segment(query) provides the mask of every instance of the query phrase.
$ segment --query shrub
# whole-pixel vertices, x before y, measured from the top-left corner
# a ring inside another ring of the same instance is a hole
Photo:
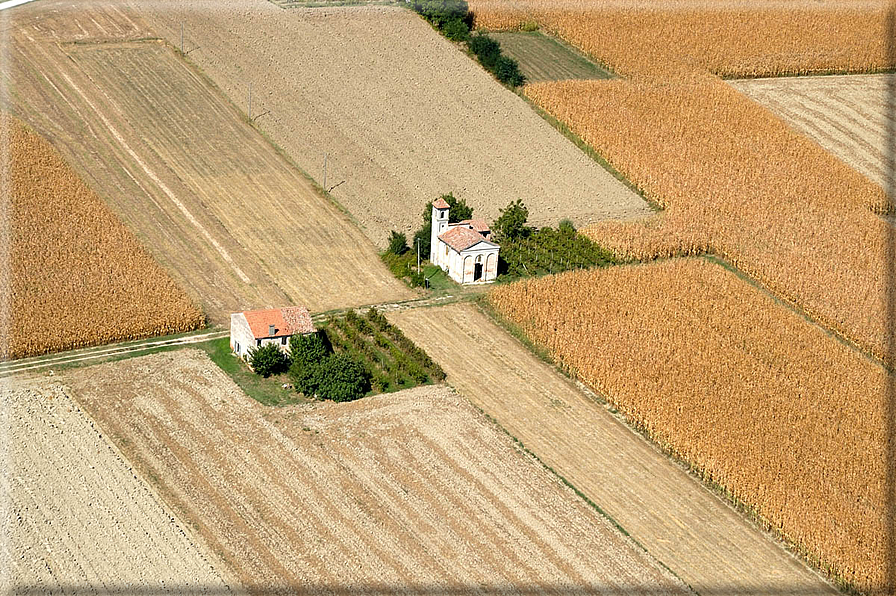
[[[359,362],[347,354],[338,354],[330,356],[317,367],[317,394],[322,398],[340,402],[353,400],[362,397],[371,389],[371,373]]]
[[[576,230],[574,223],[569,219],[567,218],[560,221],[558,225],[558,228],[561,233],[568,234],[575,234]]]
[[[520,30],[524,32],[531,32],[536,31],[540,28],[536,21],[528,21],[520,24]]]
[[[524,237],[530,233],[531,229],[525,226],[528,216],[528,210],[523,203],[521,199],[517,199],[515,202],[511,202],[507,207],[501,210],[501,214],[493,223],[492,227],[496,232],[499,242],[503,240],[512,240]]]
[[[497,60],[494,69],[494,74],[499,81],[509,86],[516,87],[523,85],[525,82],[525,76],[520,72],[518,63],[515,59],[501,55]]]
[[[449,39],[453,41],[466,41],[469,37],[469,28],[465,21],[459,18],[455,18],[447,22],[442,28],[442,33]]]
[[[319,332],[311,334],[299,334],[293,335],[290,339],[290,357],[292,361],[292,367],[297,366],[306,366],[314,364],[324,359],[330,351],[323,338]]]
[[[494,71],[501,54],[500,44],[495,40],[484,34],[480,33],[470,38],[468,45],[470,49],[485,68],[490,71]]]
[[[389,252],[396,255],[401,255],[408,251],[407,238],[405,234],[394,231],[390,231],[390,237],[388,251]]]
[[[322,363],[327,357],[324,360],[305,365],[300,365],[295,362],[290,366],[289,373],[289,377],[296,391],[310,397],[314,396],[317,392],[320,381],[321,367]]]
[[[436,26],[441,29],[448,23],[457,20],[464,20],[467,16],[469,12],[468,3],[464,0],[411,0],[411,6],[414,10]]]
[[[254,372],[268,378],[271,374],[278,374],[286,369],[288,362],[286,355],[282,352],[276,343],[267,343],[260,347],[254,347],[249,349],[249,361]]]

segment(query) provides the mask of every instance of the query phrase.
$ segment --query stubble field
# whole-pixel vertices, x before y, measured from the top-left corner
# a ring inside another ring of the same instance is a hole
[[[107,3],[86,3],[77,9],[48,3],[21,7],[11,18],[10,66],[1,76],[9,84],[11,108],[53,141],[183,288],[201,304],[213,323],[227,323],[230,311],[301,303],[313,311],[406,299],[413,295],[387,271],[377,257],[375,247],[353,223],[261,135],[248,124],[238,109],[198,72],[160,41],[124,41],[153,35],[140,19]]]
[[[727,81],[734,88],[768,108],[797,130],[811,138],[840,159],[885,189],[894,183],[893,172],[888,172],[887,123],[887,104],[888,88],[893,85],[894,74],[811,77],[789,77],[783,78]]]
[[[245,107],[249,82],[253,84],[253,111],[268,112],[257,123],[318,181],[322,180],[325,154],[329,152],[327,186],[335,186],[332,193],[361,223],[370,239],[384,247],[391,229],[409,232],[418,228],[424,203],[450,191],[474,207],[478,216],[490,221],[512,200],[521,199],[529,206],[532,223],[553,225],[566,216],[580,225],[605,219],[625,219],[650,213],[645,202],[578,150],[511,92],[503,88],[478,65],[411,11],[386,7],[354,7],[282,10],[270,3],[217,2],[212,10],[207,2],[194,0],[161,11],[145,5],[135,5],[159,33],[173,43],[178,43],[183,21],[187,49],[198,48],[189,55],[235,103]]]
[[[248,398],[201,351],[183,350],[73,371],[65,375],[72,392],[141,472],[155,479],[163,497],[227,561],[250,591],[318,593],[500,593],[517,591],[548,593],[688,593],[682,584],[465,402],[445,387],[426,387],[345,404],[324,403],[269,409]]]
[[[0,448],[3,466],[0,484],[0,594],[113,594],[149,591],[153,594],[224,594],[241,591],[219,559],[180,523],[149,486],[137,474],[71,396],[65,386],[51,378],[7,379],[0,383]]]

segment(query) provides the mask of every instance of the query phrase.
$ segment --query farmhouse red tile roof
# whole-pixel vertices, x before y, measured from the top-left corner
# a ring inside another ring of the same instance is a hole
[[[482,233],[490,231],[490,228],[486,221],[482,219],[469,219],[459,222],[462,224],[470,225],[476,231]]]
[[[266,309],[243,312],[255,339],[262,339],[298,333],[310,333],[315,331],[309,312],[306,307],[287,307],[276,309]],[[270,334],[270,325],[274,325],[274,334]]]
[[[448,209],[450,206],[444,199],[440,198],[433,202],[433,207],[440,209]]]
[[[481,241],[485,241],[485,238],[478,232],[463,226],[456,226],[441,234],[439,238],[455,250],[460,252],[476,244]]]

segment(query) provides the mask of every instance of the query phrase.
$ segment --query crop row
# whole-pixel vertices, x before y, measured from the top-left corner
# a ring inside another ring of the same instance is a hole
[[[8,172],[8,188],[0,189],[8,199],[0,232],[0,245],[8,250],[6,259],[0,261],[0,277],[6,290],[1,309],[4,319],[0,324],[0,358],[15,358],[154,335],[168,334],[196,329],[205,321],[202,313],[162,269],[100,199],[64,162],[48,143],[18,121],[0,114],[0,138],[8,139],[9,163],[0,166]]]
[[[610,251],[602,248],[585,236],[576,234],[574,228],[559,229],[544,227],[524,237],[505,240],[501,243],[501,258],[507,270],[501,272],[516,277],[524,277],[534,275],[557,273],[568,270],[615,264],[617,260]]]

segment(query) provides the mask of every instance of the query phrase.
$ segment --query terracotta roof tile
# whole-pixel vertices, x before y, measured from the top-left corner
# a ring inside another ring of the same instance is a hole
[[[482,219],[469,219],[459,222],[462,224],[472,226],[473,230],[481,233],[490,232],[490,228],[486,221]]]
[[[262,339],[298,333],[310,333],[315,331],[309,312],[306,307],[286,307],[277,309],[266,309],[243,312],[255,339]],[[270,335],[270,325],[274,325],[274,333]]]
[[[484,237],[478,232],[463,226],[457,226],[451,228],[437,237],[457,251],[460,252],[482,241],[486,241]]]
[[[448,209],[451,207],[450,206],[444,199],[440,198],[433,202],[433,207],[440,209]]]

